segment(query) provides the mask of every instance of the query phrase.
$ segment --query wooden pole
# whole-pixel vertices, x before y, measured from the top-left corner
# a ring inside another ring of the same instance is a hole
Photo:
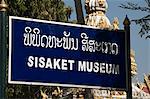
[[[79,24],[83,24],[81,25],[85,24],[84,19],[84,17],[82,7],[81,0],[74,0],[75,4],[75,7],[77,15],[77,23]]]

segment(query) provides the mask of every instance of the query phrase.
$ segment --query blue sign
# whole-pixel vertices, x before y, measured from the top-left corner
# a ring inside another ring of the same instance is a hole
[[[55,22],[40,20],[24,18],[14,17],[9,17],[9,33],[10,37],[9,46],[9,71],[8,82],[15,84],[26,84],[41,85],[60,86],[77,87],[100,88],[100,87],[111,88],[126,89],[126,80],[125,47],[125,33],[123,30],[113,31],[105,30],[101,30],[97,28],[87,26],[79,25],[64,23]]]

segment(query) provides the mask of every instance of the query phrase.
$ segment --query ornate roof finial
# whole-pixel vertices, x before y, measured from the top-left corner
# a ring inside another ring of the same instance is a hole
[[[126,15],[125,19],[123,23],[125,26],[129,26],[131,24],[129,19],[127,15]]]
[[[117,17],[115,17],[112,24],[113,30],[119,30],[119,21]]]
[[[4,0],[1,0],[0,7],[0,11],[6,11],[8,7],[8,6],[5,2]]]

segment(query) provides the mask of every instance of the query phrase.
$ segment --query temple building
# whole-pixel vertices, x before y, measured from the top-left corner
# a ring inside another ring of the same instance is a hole
[[[132,48],[130,51],[131,64],[131,74],[132,76],[137,75],[137,65],[135,59],[135,52]]]

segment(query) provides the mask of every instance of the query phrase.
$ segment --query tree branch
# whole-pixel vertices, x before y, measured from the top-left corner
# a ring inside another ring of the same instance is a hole
[[[121,4],[119,7],[126,9],[137,10],[148,12],[150,12],[150,8],[148,7],[142,7],[137,5],[139,4],[130,3],[132,2],[127,2],[127,4]]]
[[[137,4],[129,2],[126,3],[128,4],[121,4],[119,7],[126,9],[135,10],[139,11],[143,11],[148,12],[148,15],[138,19],[134,19],[130,21],[132,22],[135,22],[138,26],[139,24],[141,28],[139,32],[139,34],[142,38],[145,34],[146,38],[145,36],[146,40],[148,38],[150,38],[150,13],[149,15],[150,11],[150,0],[145,0],[146,4],[147,2],[147,7],[142,7]]]

